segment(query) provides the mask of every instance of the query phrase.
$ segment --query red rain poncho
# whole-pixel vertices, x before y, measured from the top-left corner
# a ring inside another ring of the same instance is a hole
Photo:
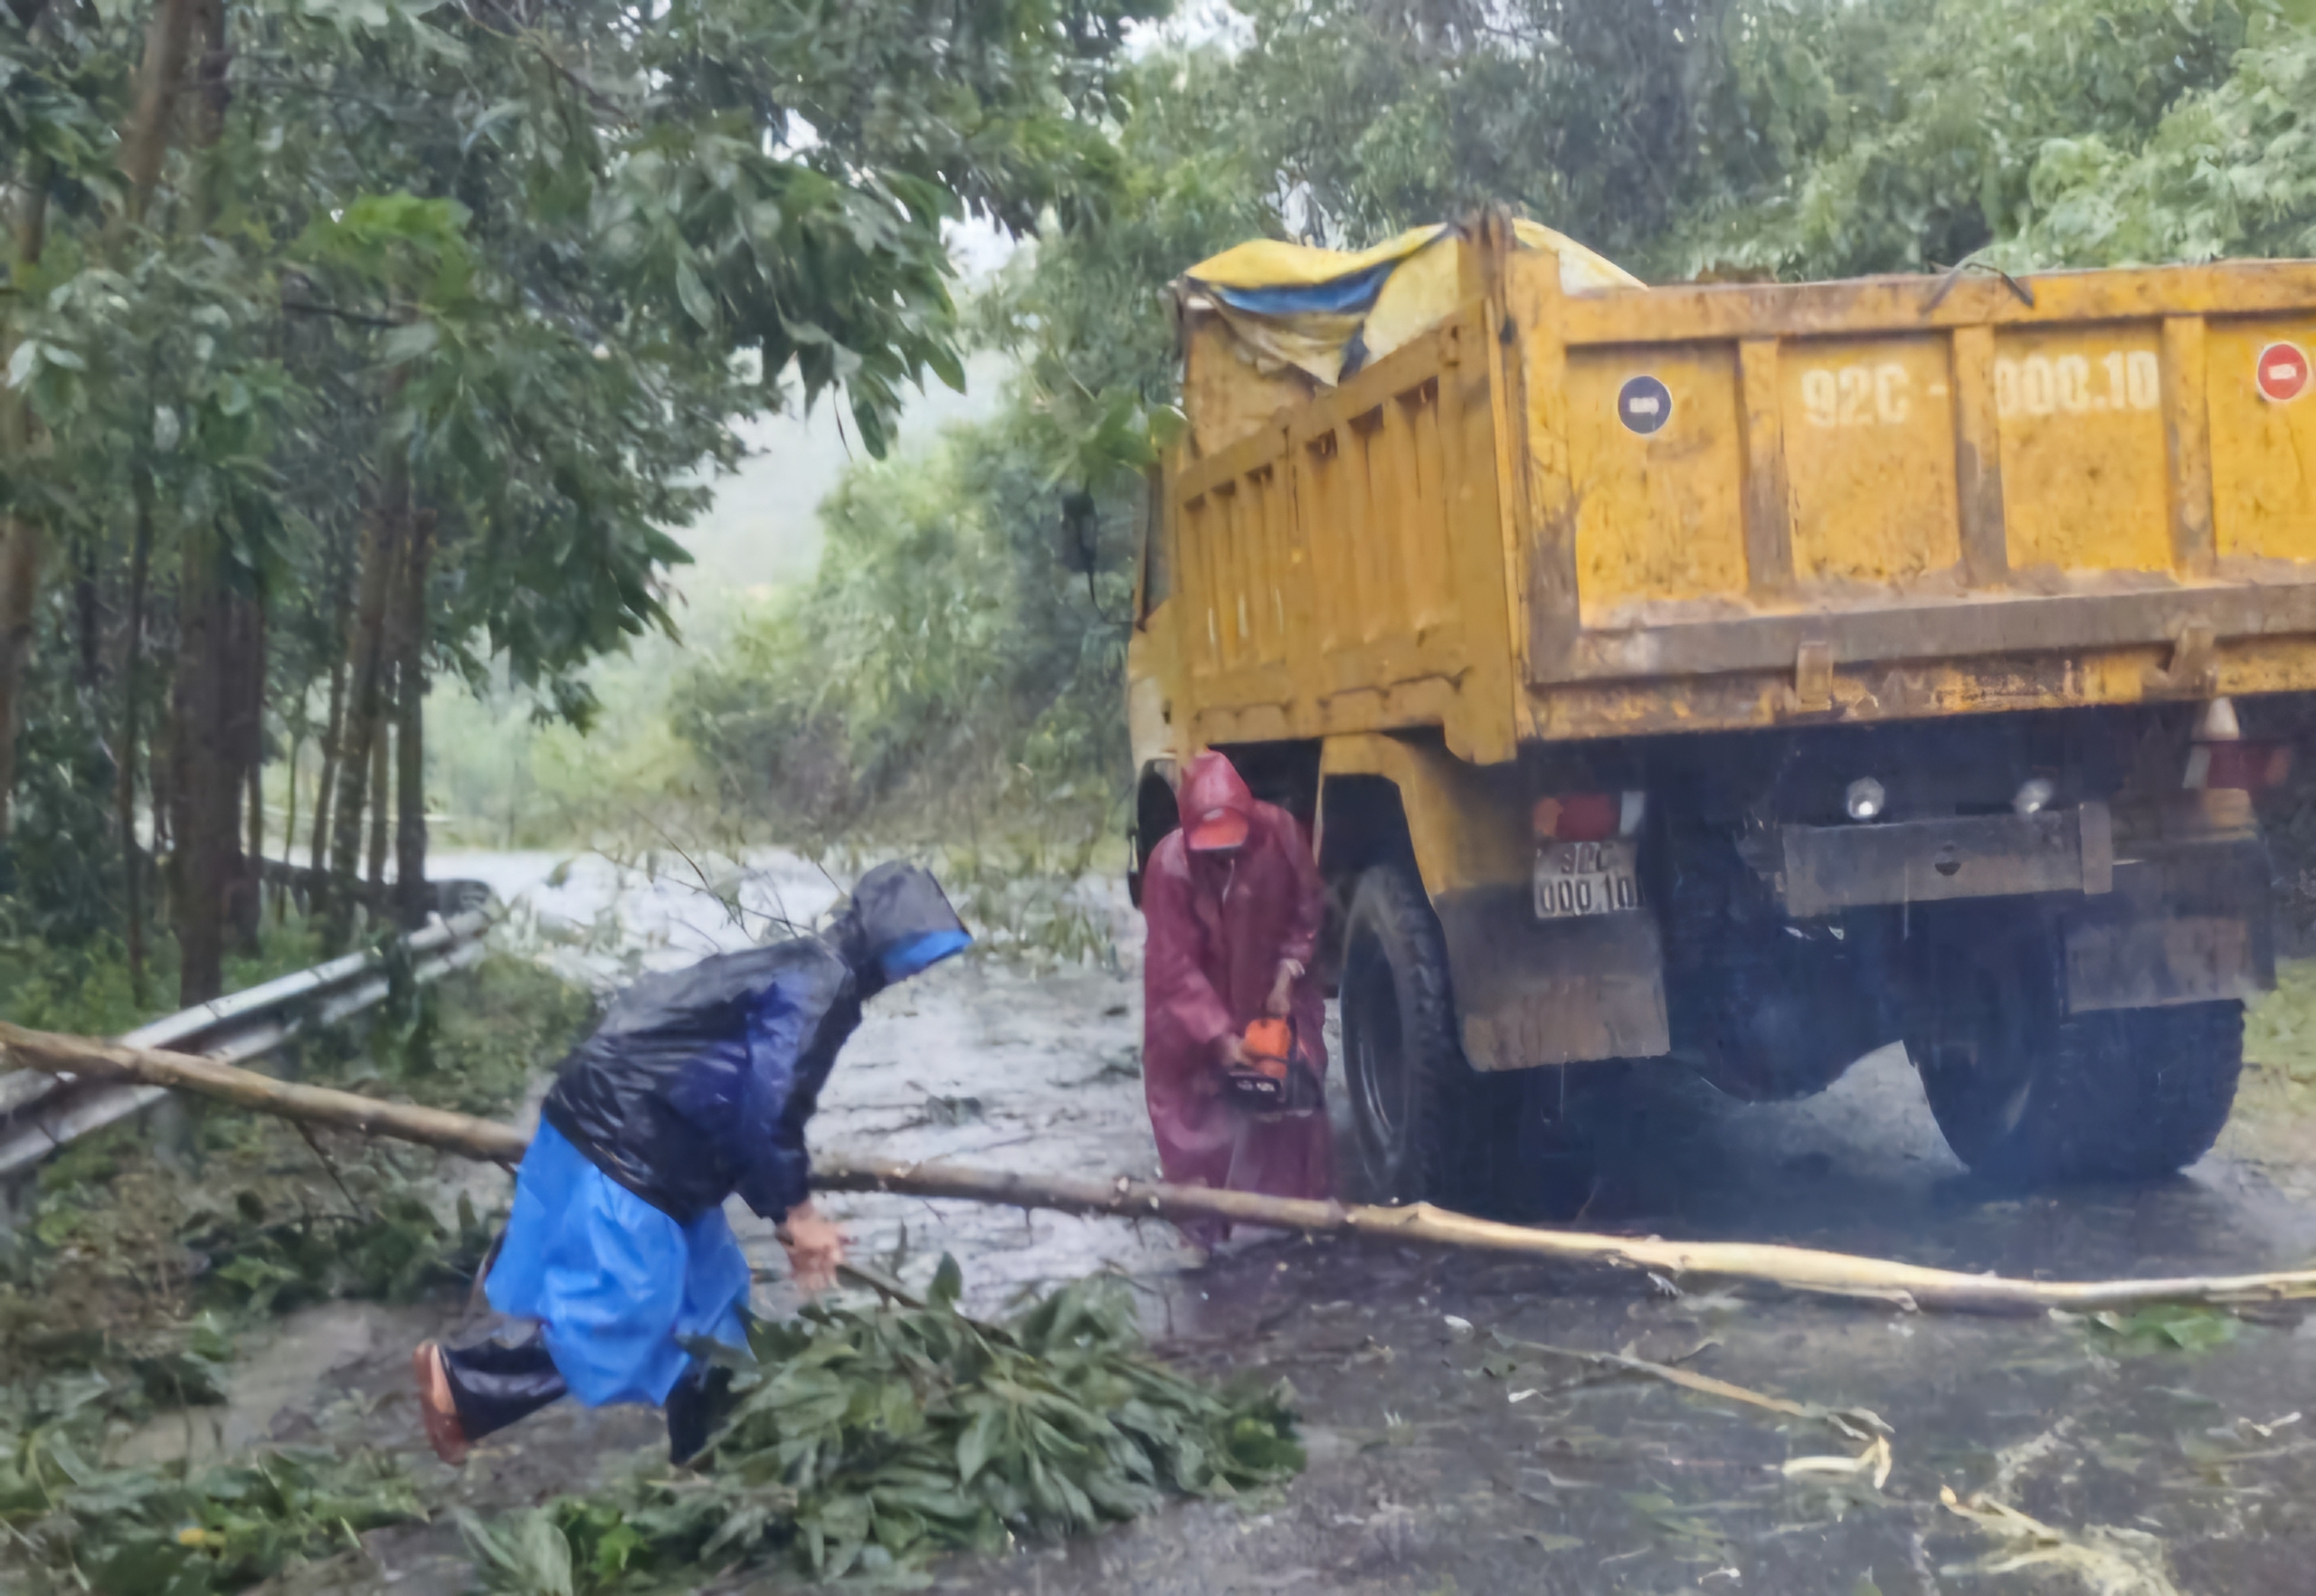
[[[1243,815],[1249,828],[1245,844],[1232,853],[1193,853],[1180,829],[1160,841],[1145,871],[1145,1093],[1165,1180],[1289,1197],[1324,1199],[1332,1191],[1332,1143],[1324,1112],[1300,1118],[1259,1119],[1229,1105],[1210,1089],[1225,1040],[1263,1016],[1282,960],[1296,960],[1306,969],[1292,988],[1290,1012],[1300,1050],[1324,1079],[1324,998],[1309,970],[1325,913],[1324,888],[1310,849],[1292,815],[1255,799],[1226,756],[1210,751],[1191,762],[1178,805],[1187,826],[1218,808]],[[1193,1240],[1211,1244],[1223,1231],[1192,1231]]]

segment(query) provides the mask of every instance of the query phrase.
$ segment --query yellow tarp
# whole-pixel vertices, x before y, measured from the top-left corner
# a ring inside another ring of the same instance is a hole
[[[1355,337],[1362,364],[1381,357],[1451,313],[1458,295],[1458,270],[1454,229],[1437,224],[1413,229],[1363,252],[1340,252],[1271,240],[1245,242],[1200,263],[1184,275],[1187,287],[1202,291],[1259,368],[1296,367],[1331,387],[1338,383]],[[1514,222],[1515,242],[1522,248],[1552,250],[1559,257],[1563,292],[1582,293],[1643,287],[1639,280],[1580,244],[1533,222]]]
[[[1410,229],[1381,244],[1362,252],[1342,252],[1269,239],[1255,240],[1237,245],[1193,267],[1185,275],[1193,281],[1215,287],[1250,290],[1316,285],[1351,277],[1380,264],[1403,259],[1439,238],[1449,230],[1441,223]]]

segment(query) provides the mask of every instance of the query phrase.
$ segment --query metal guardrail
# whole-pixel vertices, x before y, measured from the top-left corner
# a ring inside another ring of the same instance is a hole
[[[337,1023],[384,1000],[390,984],[384,955],[375,951],[345,956],[161,1019],[116,1039],[119,1045],[191,1053],[237,1064],[272,1051],[302,1034]],[[137,1115],[169,1095],[165,1089],[24,1071],[0,1076],[0,1186],[22,1176],[61,1148],[87,1135]],[[479,961],[495,910],[479,907],[433,922],[404,938],[413,979],[424,983]]]

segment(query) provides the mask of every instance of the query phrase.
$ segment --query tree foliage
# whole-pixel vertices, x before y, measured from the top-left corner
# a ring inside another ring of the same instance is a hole
[[[743,625],[730,643],[690,671],[674,700],[677,727],[718,773],[726,808],[778,815],[788,839],[829,843],[862,828],[908,831],[927,820],[950,831],[979,823],[973,802],[1010,812],[989,819],[1000,833],[1062,819],[1099,824],[1125,746],[1113,699],[1123,665],[1126,525],[1088,505],[1086,530],[1098,574],[1080,582],[1058,580],[1057,536],[1072,495],[1037,469],[1037,448],[1021,416],[956,432],[926,458],[856,474],[822,509],[830,537],[817,579]]]
[[[830,508],[827,569],[690,687],[692,738],[736,777],[728,799],[851,817],[879,803],[945,822],[974,789],[1016,812],[1023,789],[1123,795],[1121,673],[1138,477],[1173,436],[1176,366],[1164,285],[1210,252],[1265,233],[1347,246],[1500,202],[1564,231],[1651,279],[1802,278],[1941,270],[1978,257],[2015,269],[2316,252],[2316,156],[2305,121],[2316,77],[2315,5],[2239,0],[1245,0],[1233,35],[1144,50],[1123,79],[1107,205],[1066,227],[1054,213],[975,309],[974,331],[1020,362],[1003,417],[947,442],[929,467],[868,465]],[[1063,602],[1078,584],[1070,526],[1098,525],[1092,603]]]
[[[906,388],[962,379],[944,227],[970,214],[1015,227],[1091,221],[1112,190],[1113,64],[1142,0],[13,0],[0,14],[0,166],[12,220],[0,276],[0,749],[72,746],[50,762],[99,813],[111,806],[109,900],[137,936],[141,855],[162,852],[189,998],[214,986],[220,933],[252,934],[258,898],[243,796],[266,753],[312,737],[325,752],[311,853],[338,878],[331,922],[342,936],[365,839],[375,890],[391,802],[401,878],[423,876],[422,693],[432,674],[505,675],[554,714],[585,721],[584,663],[670,620],[662,579],[746,416],[840,393],[868,452],[880,454]],[[70,828],[45,801],[24,809],[11,853],[22,878],[58,869]],[[0,757],[0,803],[26,784]]]

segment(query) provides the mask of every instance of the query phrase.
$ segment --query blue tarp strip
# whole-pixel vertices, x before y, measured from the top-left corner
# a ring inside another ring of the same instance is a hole
[[[1315,284],[1244,289],[1203,285],[1226,306],[1249,315],[1275,318],[1315,313],[1346,314],[1362,312],[1371,307],[1385,280],[1402,261],[1398,258],[1343,277]]]

